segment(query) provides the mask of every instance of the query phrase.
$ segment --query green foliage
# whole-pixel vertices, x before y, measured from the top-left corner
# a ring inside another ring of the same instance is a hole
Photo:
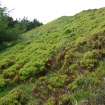
[[[98,99],[94,96],[103,97],[104,95],[99,94],[98,90],[102,90],[100,85],[104,84],[105,70],[105,21],[104,23],[105,17],[105,8],[100,9],[84,11],[71,17],[62,17],[52,22],[35,29],[26,33],[22,35],[21,41],[17,40],[17,43],[9,48],[0,52],[0,77],[1,75],[0,82],[0,87],[2,91],[0,94],[1,98],[0,97],[0,102],[9,102],[10,105],[19,103],[21,105],[27,105],[27,103],[22,104],[23,97],[27,100],[27,95],[25,98],[23,93],[22,97],[19,95],[20,98],[17,98],[9,92],[14,90],[17,86],[22,87],[25,92],[29,94],[29,100],[28,104],[31,105],[37,104],[36,105],[75,105],[75,104],[80,105],[84,103],[83,101],[87,101],[89,98],[94,97],[94,100]],[[11,24],[13,20],[9,17],[9,28],[16,24],[16,28],[12,29],[19,33],[21,33],[26,30],[30,22],[26,19],[20,21],[15,24]],[[92,103],[89,99],[90,105],[96,105]],[[2,27],[4,28],[7,27],[6,24]]]
[[[5,81],[1,76],[0,78],[0,92],[4,90],[3,89],[6,87],[6,83]]]
[[[32,29],[33,28],[35,28],[41,25],[43,24],[41,23],[35,19],[32,21],[27,20],[29,19],[23,18],[20,22],[19,20],[15,20],[11,17],[9,16],[6,8],[4,8],[0,7],[0,44],[4,44],[2,43],[7,42],[16,41],[19,37],[20,39],[20,34],[22,34],[22,33]]]
[[[11,78],[11,79],[15,76],[16,72],[15,70],[9,69],[10,70],[5,70],[3,73],[4,78]]]
[[[94,52],[90,51],[89,51],[85,53],[80,63],[81,63],[81,65],[87,69],[91,70],[95,68],[96,65],[97,67],[97,62],[98,62],[95,56]]]
[[[3,96],[0,100],[0,105],[29,105],[27,104],[28,102],[28,97],[24,92],[23,90],[19,89],[15,89],[10,92],[9,93],[9,94],[4,97]]]
[[[71,105],[75,104],[74,99],[74,98],[69,95],[66,94],[61,97],[60,105]]]
[[[93,91],[94,93],[94,95],[88,98],[87,101],[88,104],[97,105],[104,105],[105,103],[104,99],[105,97],[105,93],[104,82],[102,82],[102,84]],[[81,104],[80,103],[80,105],[81,105]]]
[[[22,80],[24,80],[28,78],[33,75],[35,75],[36,68],[32,67],[24,69],[22,69],[20,70],[19,74]]]
[[[83,90],[87,89],[86,90],[91,89],[99,84],[101,81],[99,80],[98,79],[94,74],[89,74],[91,75],[87,74],[89,75],[84,75],[84,76],[79,78],[73,82],[73,83],[68,85],[69,89],[74,91],[77,90],[75,91],[79,90],[78,91],[82,89],[85,89]]]
[[[53,99],[48,99],[46,103],[43,105],[55,105],[55,103]]]
[[[72,73],[77,74],[78,72],[78,68],[79,70],[78,65],[79,64],[72,64],[72,66],[71,64],[69,68],[71,72]]]
[[[29,21],[28,19],[24,17],[20,22],[19,25],[24,28],[24,31],[23,32],[27,31],[42,25],[43,24],[38,21],[39,20],[34,19],[33,21]]]
[[[60,88],[58,87],[63,87],[65,83],[67,80],[67,75],[53,75],[48,77],[48,82],[51,84],[49,85],[53,85],[51,86],[56,88],[56,87]]]
[[[13,29],[14,28],[9,27],[9,17],[6,12],[6,8],[1,8],[0,6],[0,43],[2,43],[6,41],[9,42],[7,41],[12,41],[17,39],[17,37],[18,37],[16,33]]]

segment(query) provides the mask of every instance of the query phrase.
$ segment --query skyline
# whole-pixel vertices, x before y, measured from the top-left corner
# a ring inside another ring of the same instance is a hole
[[[56,19],[57,18],[61,17],[62,16],[71,16],[83,10],[92,9],[98,8],[105,7],[105,1],[103,0],[84,0],[86,1],[82,0],[42,0],[44,1],[40,0],[26,0],[28,1],[24,0],[0,0],[2,6],[4,7],[4,6],[8,8],[8,10],[13,10],[10,12],[10,16],[11,16],[15,19],[23,18],[24,16],[31,20],[35,18],[40,21],[44,23],[46,23]]]

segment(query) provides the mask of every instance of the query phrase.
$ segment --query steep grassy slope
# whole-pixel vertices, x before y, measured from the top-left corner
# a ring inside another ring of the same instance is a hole
[[[90,10],[84,11],[71,17],[62,17],[54,21],[22,35],[22,39],[17,42],[16,44],[1,51],[0,52],[0,105],[74,105],[77,103],[81,105],[86,105],[87,102],[90,105],[99,105],[103,104],[104,94],[105,90],[104,89],[104,81],[105,71],[104,67],[105,61],[105,21],[105,7],[97,10]],[[98,101],[98,102],[102,102],[97,104],[97,99],[102,99]],[[93,100],[90,100],[92,96]]]

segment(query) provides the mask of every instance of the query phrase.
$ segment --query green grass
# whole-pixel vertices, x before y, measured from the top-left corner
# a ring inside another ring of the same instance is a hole
[[[30,103],[30,105],[45,105],[43,104],[50,105],[65,105],[66,102],[71,105],[72,101],[72,97],[76,102],[81,103],[81,101],[87,99],[89,95],[94,96],[96,90],[101,89],[98,87],[102,85],[101,80],[104,76],[105,72],[104,73],[105,43],[105,8],[100,8],[102,9],[84,11],[73,16],[68,17],[64,16],[54,21],[23,34],[21,39],[11,46],[0,51],[0,89],[4,88],[0,94],[0,101],[4,101],[7,96],[9,101],[15,89],[22,87],[22,88],[28,95],[29,99],[27,105]],[[67,97],[66,99],[62,99],[65,94]],[[36,104],[32,104],[35,100]],[[22,105],[21,101],[18,105]],[[94,90],[93,94],[90,92]],[[13,100],[17,102],[16,98]],[[11,105],[7,103],[6,105]],[[23,93],[22,94],[24,97]]]

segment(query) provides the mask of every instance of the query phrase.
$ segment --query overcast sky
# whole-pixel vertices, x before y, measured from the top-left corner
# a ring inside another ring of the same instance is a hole
[[[0,4],[1,2],[2,6],[6,6],[9,10],[13,9],[15,9],[11,11],[10,15],[14,17],[15,18],[23,18],[24,16],[29,18],[30,19],[36,18],[40,21],[46,23],[55,19],[61,16],[70,16],[75,14],[81,11],[82,10],[84,10],[92,8],[96,8],[105,7],[105,0],[0,0]]]

